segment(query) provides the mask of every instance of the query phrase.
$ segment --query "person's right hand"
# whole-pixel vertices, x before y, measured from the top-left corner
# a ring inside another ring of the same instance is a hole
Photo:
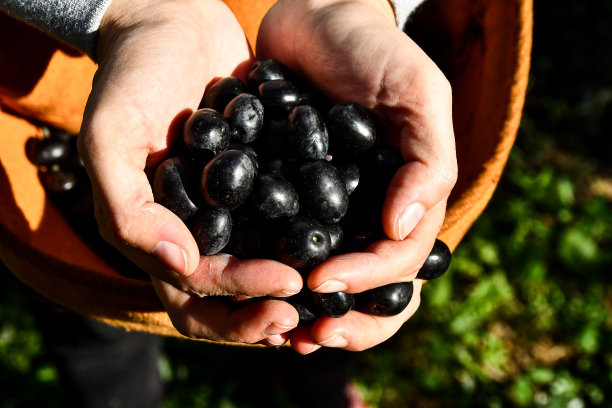
[[[257,52],[259,58],[272,58],[286,65],[296,76],[306,79],[333,102],[352,102],[369,109],[381,124],[380,141],[398,146],[405,163],[396,173],[387,188],[382,214],[372,213],[373,220],[379,219],[387,237],[371,244],[363,251],[332,256],[311,271],[306,283],[314,292],[331,293],[339,291],[357,293],[397,282],[414,282],[414,294],[410,303],[403,312],[395,316],[375,316],[352,310],[340,318],[320,317],[310,326],[300,327],[291,334],[291,346],[300,353],[308,353],[321,346],[357,351],[373,347],[393,336],[418,308],[422,281],[415,278],[434,244],[444,220],[447,200],[458,176],[452,116],[452,92],[450,84],[441,71],[422,49],[397,27],[391,7],[387,0],[278,0],[266,15],[258,31]]]
[[[173,139],[181,133],[183,123],[191,112],[197,108],[205,88],[214,78],[234,75],[244,80],[253,59],[247,40],[231,11],[219,0],[202,0],[196,1],[114,0],[103,18],[98,43],[99,66],[87,105],[79,139],[79,149],[93,185],[96,216],[102,236],[151,276],[155,289],[178,331],[187,336],[221,341],[280,344],[288,337],[287,332],[298,324],[298,314],[288,303],[277,300],[266,300],[236,309],[208,295],[287,296],[300,290],[303,280],[295,270],[272,260],[242,261],[224,254],[200,257],[196,243],[187,227],[170,211],[155,203],[147,174],[164,158]]]

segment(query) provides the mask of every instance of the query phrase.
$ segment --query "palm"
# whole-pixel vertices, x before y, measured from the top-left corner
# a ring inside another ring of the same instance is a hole
[[[119,132],[124,135],[142,135],[146,138],[123,138],[124,142],[130,143],[139,154],[132,156],[132,165],[143,167],[142,158],[162,151],[167,147],[169,130],[181,112],[197,108],[206,85],[215,77],[231,75],[240,65],[251,61],[250,49],[238,24],[219,24],[218,30],[209,29],[205,31],[193,28],[196,23],[172,16],[152,24],[138,24],[122,33],[118,41],[114,41],[113,48],[101,62],[100,69],[94,84],[93,95],[111,96],[107,109],[113,109],[111,125],[120,127]]]

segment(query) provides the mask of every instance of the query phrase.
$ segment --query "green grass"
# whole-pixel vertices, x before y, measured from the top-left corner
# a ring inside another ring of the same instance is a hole
[[[353,354],[352,375],[372,406],[389,407],[567,407],[612,407],[612,173],[610,149],[603,149],[612,133],[612,32],[608,27],[612,17],[612,1],[559,3],[548,0],[536,1],[533,65],[525,112],[517,141],[496,195],[454,254],[450,271],[443,277],[424,286],[422,308],[391,340],[372,350]],[[169,339],[161,366],[167,386],[167,407],[249,407],[264,399],[271,405],[288,406],[284,396],[269,387],[268,352],[225,348]],[[2,272],[0,294],[0,407],[40,406],[35,395],[45,395],[48,406],[62,406],[57,372],[44,353],[43,344],[28,310],[28,298],[14,279]]]

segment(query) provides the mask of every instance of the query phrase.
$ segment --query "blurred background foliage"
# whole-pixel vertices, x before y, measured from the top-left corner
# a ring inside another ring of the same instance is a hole
[[[506,407],[612,407],[612,153],[607,142],[612,133],[612,1],[566,2],[536,0],[532,68],[527,100],[518,138],[499,186],[489,206],[454,253],[451,268],[445,276],[424,286],[421,309],[391,340],[372,350],[353,354],[352,376],[371,406],[390,407]],[[265,368],[265,354],[253,350],[227,349],[170,339],[160,366],[167,385],[167,407],[215,407],[256,406],[257,394],[270,404],[286,405],[281,395],[264,394],[264,376],[240,376],[242,366]],[[0,407],[40,406],[40,395],[50,407],[62,406],[57,371],[45,354],[41,339],[28,312],[28,297],[14,278],[4,271],[0,276]]]

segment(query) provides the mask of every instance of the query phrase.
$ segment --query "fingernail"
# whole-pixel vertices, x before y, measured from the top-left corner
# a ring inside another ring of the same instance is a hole
[[[294,291],[295,290],[283,289],[282,292],[284,294],[287,296],[292,296],[297,294],[301,291],[300,290]]]
[[[268,342],[269,343],[274,346],[280,346],[284,344],[287,340],[281,336],[279,335],[269,335],[271,336],[267,336],[266,339]]]
[[[329,339],[322,341],[318,342],[318,344],[327,347],[339,348],[343,348],[347,346],[348,342],[346,338],[339,334],[335,334]]]
[[[186,275],[187,273],[187,259],[186,252],[181,247],[171,242],[165,241],[161,241],[152,249],[152,254],[155,256],[168,267],[174,271]]]
[[[414,203],[404,209],[397,222],[397,226],[398,234],[401,240],[405,239],[412,231],[423,217],[425,213],[425,209],[423,205],[419,203]]]
[[[345,283],[335,280],[329,280],[311,290],[315,292],[326,293],[330,293],[342,291],[346,291],[348,289]]]
[[[298,281],[292,281],[287,284],[282,290],[282,293],[286,294],[288,296],[292,296],[297,294],[301,291],[302,287],[302,281],[300,280]]]
[[[312,349],[302,354],[305,355],[312,353],[317,350],[321,348],[321,345],[317,344],[315,344]]]
[[[263,334],[266,338],[267,337],[274,335],[278,335],[287,332],[291,330],[296,326],[286,326],[276,323],[271,323],[265,330],[264,328]]]

